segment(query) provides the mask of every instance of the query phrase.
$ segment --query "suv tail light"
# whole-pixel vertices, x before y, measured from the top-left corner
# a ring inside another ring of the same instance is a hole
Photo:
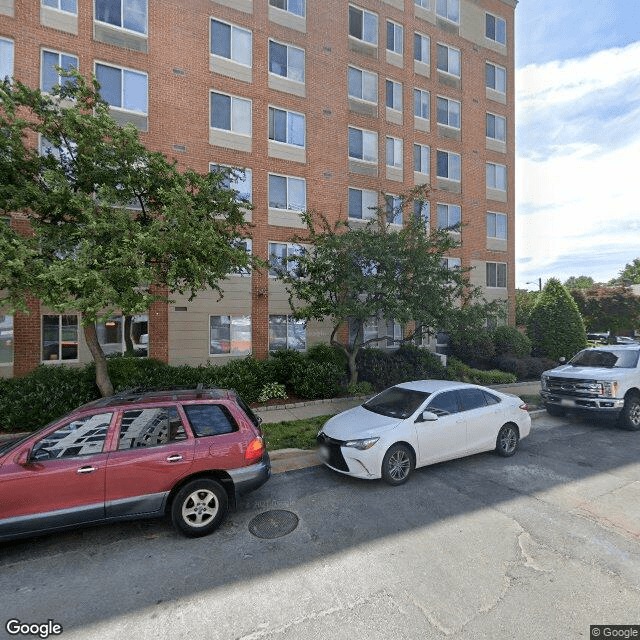
[[[265,451],[265,447],[263,439],[258,437],[250,442],[245,452],[245,458],[248,460],[256,460],[260,459],[263,455]]]

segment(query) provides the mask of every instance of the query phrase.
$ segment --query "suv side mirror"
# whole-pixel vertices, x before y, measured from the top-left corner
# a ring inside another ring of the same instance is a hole
[[[22,450],[14,459],[14,461],[17,465],[24,466],[28,465],[30,461],[31,450],[27,448]]]
[[[419,418],[420,423],[421,422],[430,421],[434,421],[438,420],[438,415],[430,411],[426,410],[424,411],[423,411]]]

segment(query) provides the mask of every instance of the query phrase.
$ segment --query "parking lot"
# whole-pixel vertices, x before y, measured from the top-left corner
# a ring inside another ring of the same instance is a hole
[[[588,420],[550,418],[544,414],[534,420],[532,432],[512,459],[483,454],[418,470],[406,485],[396,487],[344,477],[320,467],[278,474],[243,503],[214,535],[194,541],[177,536],[167,521],[117,524],[0,545],[0,599],[4,621],[11,619],[34,623],[56,622],[62,626],[64,638],[188,638],[192,639],[407,638],[503,639],[524,638],[589,638],[590,624],[640,624],[640,435]],[[267,539],[254,536],[256,515],[273,511],[274,534],[283,523],[278,517],[288,514],[295,527],[289,534]]]

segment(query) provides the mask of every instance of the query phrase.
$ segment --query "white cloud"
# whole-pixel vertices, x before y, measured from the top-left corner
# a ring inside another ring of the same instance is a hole
[[[518,131],[516,168],[516,255],[521,267],[516,275],[519,286],[526,281],[558,277],[563,280],[570,275],[589,275],[598,280],[608,280],[625,266],[618,261],[640,256],[640,226],[632,223],[640,218],[640,176],[638,170],[640,152],[640,42],[627,47],[598,52],[584,58],[524,67],[517,74],[517,120]]]

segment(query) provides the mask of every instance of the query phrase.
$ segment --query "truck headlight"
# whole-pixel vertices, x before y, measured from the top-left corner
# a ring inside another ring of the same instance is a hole
[[[376,444],[380,437],[374,437],[372,438],[352,440],[346,441],[343,446],[348,447],[355,448],[361,450],[366,450],[370,448]]]
[[[602,390],[601,395],[608,398],[613,398],[617,397],[618,389],[618,385],[617,381],[598,381],[597,384],[601,385]]]
[[[543,375],[541,378],[541,384],[542,390],[548,391],[548,376]]]

